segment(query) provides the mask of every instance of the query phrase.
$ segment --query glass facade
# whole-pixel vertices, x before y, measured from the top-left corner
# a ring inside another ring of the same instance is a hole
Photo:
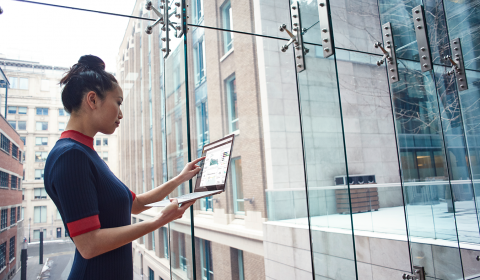
[[[26,3],[14,4],[27,10],[41,7],[41,11],[65,13],[47,26],[62,25],[77,29],[76,24],[59,21],[75,13],[91,16],[97,24],[116,21],[120,27],[107,36],[116,43],[107,51],[98,50],[98,55],[107,62],[107,70],[114,73],[124,93],[123,118],[118,131],[119,178],[137,195],[159,186],[178,175],[187,163],[199,157],[204,145],[234,133],[235,141],[225,192],[198,200],[183,217],[133,242],[134,273],[150,278],[171,279],[368,279],[402,279],[404,274],[413,275],[419,267],[425,271],[426,279],[477,279],[480,273],[477,257],[480,253],[480,201],[476,193],[480,193],[480,117],[480,1],[426,0],[325,1],[315,0],[204,1],[196,0],[151,2],[162,14],[165,7],[169,7],[171,26],[155,25],[149,34],[144,31],[157,19],[157,13],[145,8],[146,1],[131,0],[128,14],[104,5],[103,11],[117,14],[101,14]],[[38,106],[36,112],[35,130],[48,130],[48,112]],[[105,35],[89,22],[77,32],[89,34],[96,43]],[[193,192],[194,180],[182,184],[167,197]],[[133,217],[134,221],[154,218],[161,209],[153,208]],[[14,88],[28,90],[28,80],[14,77],[10,81]],[[46,210],[38,206],[35,210],[35,223],[45,222]],[[35,151],[35,162],[42,163],[49,153]],[[420,4],[423,8],[424,28],[415,11]],[[76,8],[103,10],[83,1]],[[89,51],[88,44],[75,53],[77,58]],[[417,31],[426,28],[426,38],[420,42]],[[8,113],[18,115],[23,107],[10,107]],[[117,144],[96,138],[96,146]],[[35,179],[43,179],[43,168],[35,169]],[[47,145],[47,139],[39,136],[35,145]],[[386,23],[391,23],[391,35],[384,37]],[[461,45],[451,48],[451,41],[460,37]],[[58,53],[70,58],[59,46],[51,45]],[[452,62],[465,67],[452,73]],[[389,55],[384,63],[379,43]],[[66,35],[70,43],[78,42],[73,35]],[[463,57],[452,55],[461,46]],[[390,64],[391,50],[395,52],[396,60]],[[463,71],[466,77],[460,80],[458,71]],[[108,152],[100,154],[108,162]],[[423,70],[429,62],[432,70]],[[426,51],[432,59],[427,63]],[[29,12],[33,19],[40,17]]]

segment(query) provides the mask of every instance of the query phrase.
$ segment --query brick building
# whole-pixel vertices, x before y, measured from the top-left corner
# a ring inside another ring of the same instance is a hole
[[[20,265],[20,259],[21,245],[23,241],[23,213],[21,209],[22,201],[22,188],[23,166],[22,157],[24,149],[24,145],[19,135],[9,124],[2,115],[0,118],[0,134],[1,139],[0,154],[0,202],[1,216],[0,239],[0,279],[7,279],[16,272]]]

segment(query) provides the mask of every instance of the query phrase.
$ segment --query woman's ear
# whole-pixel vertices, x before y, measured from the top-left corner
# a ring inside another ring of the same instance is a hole
[[[93,110],[97,109],[96,108],[97,94],[93,91],[89,91],[86,95],[86,101],[88,106]]]

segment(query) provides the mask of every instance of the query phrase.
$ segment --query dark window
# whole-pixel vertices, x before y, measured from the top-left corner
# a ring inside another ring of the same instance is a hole
[[[17,208],[17,221],[21,220],[21,208],[19,205]]]
[[[108,146],[108,138],[104,138],[103,140],[103,144],[104,146]]]
[[[11,211],[10,224],[11,225],[16,223],[16,208],[14,207],[15,208],[11,208]]]
[[[13,175],[9,175],[11,176],[11,189],[17,189],[17,177]]]
[[[7,266],[6,265],[6,242],[4,242],[4,243],[0,245],[0,271]]]
[[[59,116],[65,116],[65,110],[63,109],[59,109]]]
[[[61,231],[63,230],[61,228],[57,228],[57,238],[61,238],[62,236]]]
[[[27,114],[27,107],[19,107],[18,110],[18,114],[25,114],[23,115]]]
[[[26,144],[26,137],[24,136],[22,136],[20,137],[24,144],[25,146]]]
[[[0,148],[7,152],[8,153],[10,153],[10,141],[7,137],[2,134],[1,137],[1,144]]]
[[[10,240],[9,261],[12,261],[15,257],[15,236],[11,237]]]
[[[12,144],[12,157],[16,158],[17,160],[18,158],[18,148],[17,146]]]
[[[37,115],[48,115],[48,108],[37,108],[36,111]]]
[[[8,179],[9,174],[4,172],[0,171],[0,187],[8,188]]]
[[[8,106],[8,114],[16,114],[17,110],[17,107],[13,106]]]
[[[18,121],[18,130],[26,130],[26,121]]]
[[[1,212],[1,216],[0,229],[3,229],[7,227],[7,219],[8,209],[2,209]]]
[[[99,146],[101,145],[101,140],[102,139],[98,138],[96,140],[96,145]]]
[[[8,122],[14,130],[15,128],[16,130],[16,121],[8,121]]]
[[[149,280],[154,280],[155,279],[154,275],[154,271],[149,267],[148,266],[149,274]]]

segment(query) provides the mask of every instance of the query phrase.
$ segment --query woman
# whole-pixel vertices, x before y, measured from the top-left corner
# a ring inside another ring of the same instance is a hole
[[[62,217],[64,224],[76,246],[74,262],[68,279],[133,279],[132,249],[131,242],[136,239],[180,217],[194,202],[186,203],[180,207],[175,199],[171,199],[171,204],[151,220],[130,225],[131,214],[137,214],[149,208],[144,205],[161,200],[182,183],[189,180],[201,170],[196,164],[201,158],[187,164],[182,172],[170,181],[157,188],[137,196],[126,187],[110,170],[93,148],[93,138],[97,133],[112,134],[119,125],[123,116],[120,109],[123,99],[123,93],[114,76],[106,72],[104,62],[96,56],[84,55],[70,70],[60,82],[64,87],[62,91],[62,100],[65,110],[71,114],[66,130],[50,153],[45,166],[44,179],[45,189],[54,202]]]

